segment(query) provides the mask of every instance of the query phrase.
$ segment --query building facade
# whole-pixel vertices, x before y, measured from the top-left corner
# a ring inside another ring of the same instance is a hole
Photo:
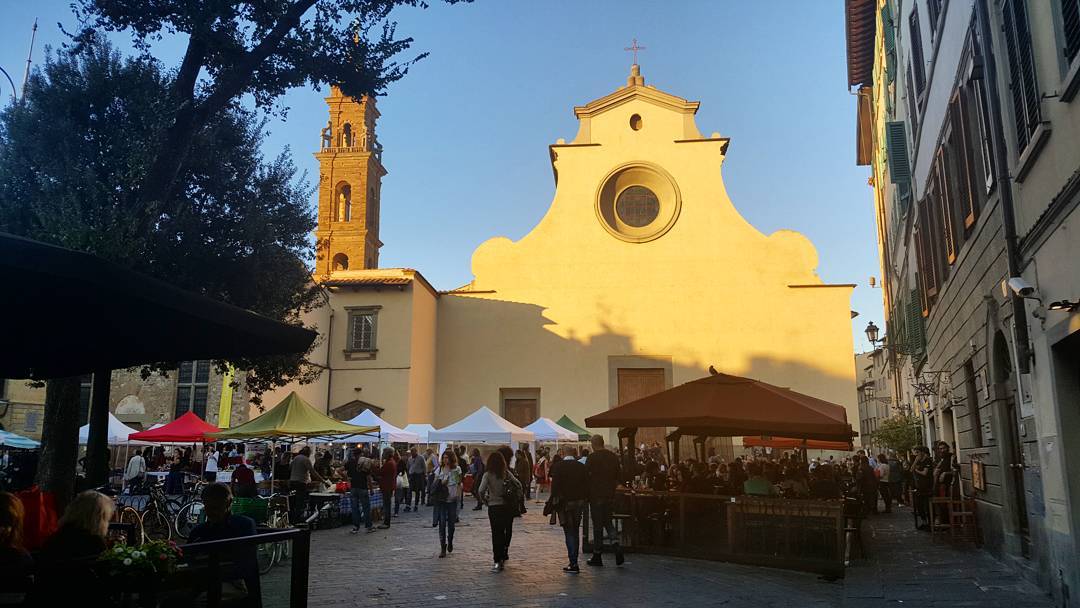
[[[898,378],[903,377],[924,422],[927,440],[946,440],[960,457],[963,495],[975,498],[984,546],[1014,564],[1067,605],[1075,605],[1080,582],[1076,536],[1080,528],[1080,361],[1078,347],[1080,275],[1072,266],[1080,244],[1069,232],[1080,195],[1080,101],[1073,101],[1080,84],[1080,3],[1076,0],[858,0],[847,3],[849,85],[858,91],[857,163],[871,166],[888,324],[886,345]],[[905,384],[897,381],[893,392],[902,393]]]
[[[886,447],[875,442],[873,435],[884,421],[896,416],[901,410],[895,405],[892,388],[892,372],[885,349],[876,349],[870,352],[855,354],[856,370],[856,385],[858,393],[859,425],[858,429],[859,435],[857,443],[871,454],[878,454]]]
[[[228,427],[248,420],[250,398],[242,385],[242,372],[236,378],[241,386],[233,388],[234,375],[219,374],[209,360],[182,362],[178,368],[165,374],[155,373],[144,379],[139,369],[113,370],[111,377],[109,408],[122,422],[138,430],[146,429],[155,424],[169,422],[188,411],[192,411],[212,424],[221,426],[223,412],[229,417]],[[45,389],[26,380],[8,379],[0,381],[0,424],[6,430],[35,439],[41,439]],[[93,380],[90,374],[83,378],[81,386],[79,419],[81,425],[88,422]]]
[[[545,217],[519,241],[498,237],[481,244],[472,257],[473,281],[453,290],[436,290],[416,270],[368,268],[334,263],[342,221],[329,212],[342,199],[333,195],[342,180],[353,184],[359,174],[320,177],[320,262],[315,277],[325,289],[327,302],[308,319],[322,334],[311,361],[326,368],[317,382],[263,397],[269,403],[295,389],[312,404],[331,412],[375,405],[392,424],[427,422],[442,427],[485,405],[521,426],[543,415],[556,419],[565,414],[578,421],[607,408],[707,375],[709,367],[782,385],[846,406],[853,425],[857,416],[850,306],[851,285],[825,285],[816,274],[817,253],[805,236],[784,229],[765,236],[741,217],[725,192],[721,174],[730,139],[699,132],[694,119],[699,104],[646,85],[636,64],[625,84],[604,97],[573,109],[580,124],[575,138],[548,146],[557,190]],[[350,233],[378,234],[378,212],[349,215]],[[379,190],[351,188],[353,209]],[[652,429],[642,440],[664,442],[664,429]],[[331,128],[336,127],[337,97],[330,95]],[[381,172],[359,163],[354,171],[372,176]],[[330,151],[318,154],[326,173]]]

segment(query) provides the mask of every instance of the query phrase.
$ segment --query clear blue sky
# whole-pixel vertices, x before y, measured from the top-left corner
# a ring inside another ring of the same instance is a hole
[[[492,236],[522,237],[542,217],[554,194],[547,145],[577,133],[572,107],[604,95],[624,84],[631,56],[623,50],[635,36],[646,49],[638,59],[647,82],[674,94],[702,102],[696,121],[703,134],[715,131],[732,138],[723,174],[732,202],[749,221],[765,233],[784,228],[805,233],[820,251],[819,275],[828,283],[858,283],[852,302],[856,351],[869,347],[862,330],[870,319],[883,328],[880,291],[867,286],[868,276],[879,275],[871,191],[867,185],[868,169],[854,166],[855,99],[847,92],[842,0],[759,2],[707,0],[670,2],[642,0],[478,0],[472,5],[397,10],[398,32],[416,38],[415,50],[432,53],[380,100],[379,138],[385,147],[384,163],[389,171],[383,186],[381,265],[419,268],[438,288],[453,288],[471,280],[470,261],[473,248]],[[20,83],[33,19],[41,19],[35,58],[40,60],[44,44],[59,45],[64,39],[56,24],[73,25],[67,0],[28,2],[0,1],[0,65]],[[265,153],[272,157],[287,145],[313,180],[318,170],[312,156],[327,116],[321,93],[302,88],[287,95],[288,119],[272,121]],[[158,55],[173,67],[184,40],[162,42]],[[7,80],[0,80],[0,95],[9,100]]]

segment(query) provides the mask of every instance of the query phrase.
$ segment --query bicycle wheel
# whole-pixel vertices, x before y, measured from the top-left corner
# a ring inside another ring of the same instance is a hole
[[[260,575],[265,574],[270,571],[279,558],[278,543],[269,542],[257,545],[257,555],[258,571]]]
[[[176,533],[179,538],[186,539],[189,537],[191,530],[195,528],[203,519],[203,504],[201,500],[192,500],[181,507],[174,520]]]
[[[280,541],[277,543],[277,561],[283,561],[290,558],[291,549],[291,545],[290,541]],[[286,512],[282,512],[277,517],[273,526],[275,528],[282,529],[286,529],[290,527],[288,513]]]
[[[121,523],[130,524],[134,527],[134,532],[133,537],[135,540],[136,544],[141,544],[144,534],[142,519],[138,511],[132,507],[128,506],[122,506],[119,510],[116,516],[117,520]]]
[[[143,527],[144,541],[161,540],[170,540],[172,536],[172,527],[167,516],[158,509],[146,512],[143,516]]]
[[[166,513],[170,516],[175,516],[179,511],[181,507],[185,504],[183,498],[179,496],[171,496],[165,498],[165,505]]]

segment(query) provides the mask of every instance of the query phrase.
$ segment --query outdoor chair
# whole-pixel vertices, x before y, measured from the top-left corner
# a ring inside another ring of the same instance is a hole
[[[929,501],[930,505],[930,523],[931,539],[943,539],[952,535],[952,526],[950,520],[949,512],[952,501],[951,497],[931,497]]]
[[[976,505],[974,499],[963,498],[958,500],[952,500],[949,504],[949,518],[950,530],[953,540],[971,541],[978,545],[981,541],[978,529]]]

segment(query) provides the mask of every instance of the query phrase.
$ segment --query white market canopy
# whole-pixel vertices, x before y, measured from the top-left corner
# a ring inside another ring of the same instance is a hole
[[[395,443],[421,443],[421,438],[417,433],[402,429],[387,422],[370,410],[365,410],[350,420],[344,421],[349,424],[366,427],[374,426],[379,427],[379,435],[359,435],[347,437],[339,441],[349,443],[357,442],[364,443],[386,442]]]
[[[109,411],[106,443],[111,445],[128,443],[130,434],[138,432],[134,429],[123,424],[112,412]],[[80,427],[79,432],[79,444],[84,445],[88,444],[89,424]],[[152,445],[149,443],[135,440],[130,443],[140,445]]]
[[[40,447],[40,442],[8,431],[0,430],[0,447],[4,447],[24,449],[34,449]]]
[[[531,424],[525,427],[524,430],[534,433],[537,441],[564,441],[575,442],[579,441],[578,434],[559,425],[547,417],[542,417]]]
[[[445,442],[487,443],[498,443],[509,444],[519,442],[531,442],[537,440],[534,433],[516,426],[498,415],[487,407],[481,407],[470,415],[442,429],[429,432],[428,439],[430,443]]]
[[[403,430],[418,435],[418,443],[430,443],[428,437],[429,433],[436,430],[433,425],[426,423],[412,423],[405,426]]]

